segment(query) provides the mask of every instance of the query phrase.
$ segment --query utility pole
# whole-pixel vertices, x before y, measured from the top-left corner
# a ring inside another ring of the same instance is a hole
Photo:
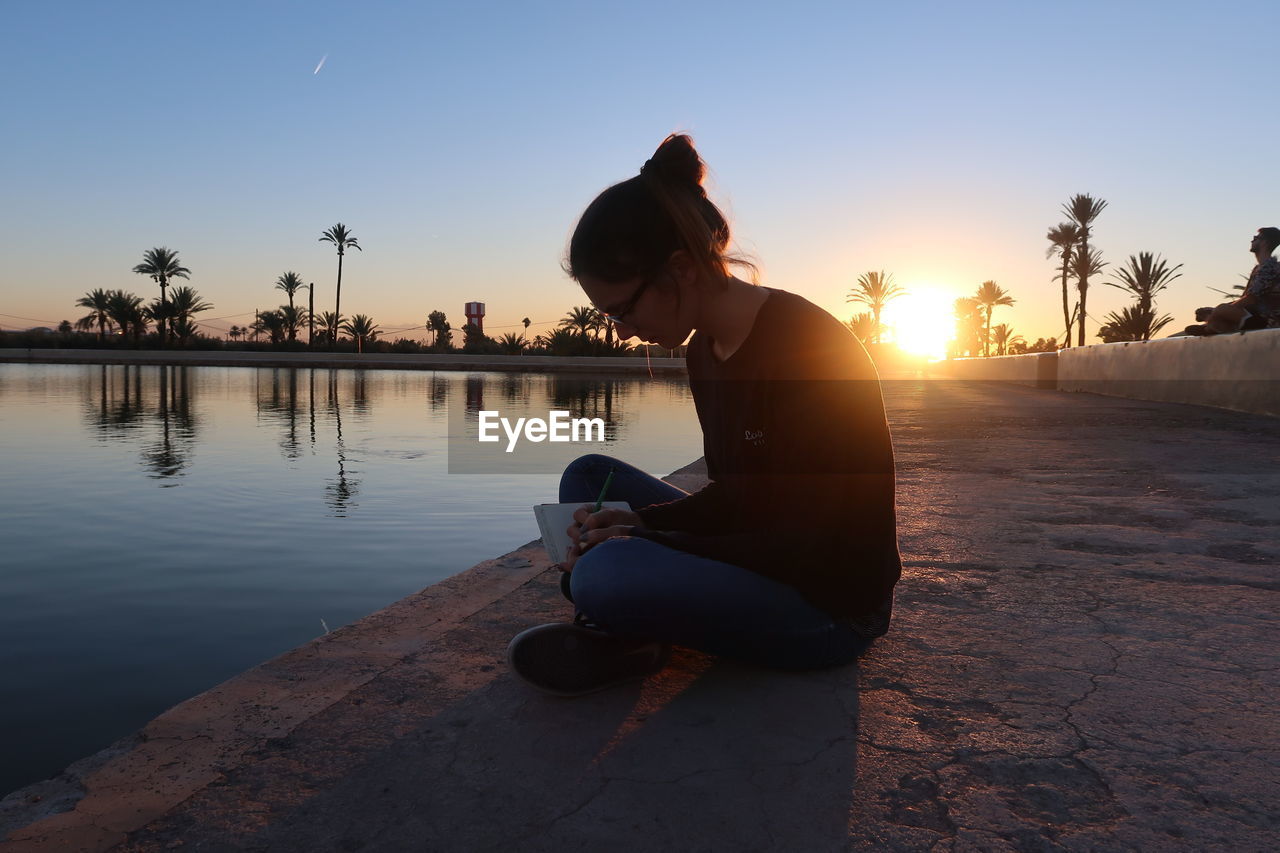
[[[308,334],[308,348],[313,349],[314,327],[314,282],[308,283],[309,295],[308,320],[309,329]]]

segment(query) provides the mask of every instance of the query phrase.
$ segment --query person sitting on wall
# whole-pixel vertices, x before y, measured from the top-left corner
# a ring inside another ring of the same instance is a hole
[[[1251,272],[1242,296],[1235,301],[1197,310],[1196,319],[1204,324],[1189,326],[1185,334],[1210,335],[1280,326],[1280,263],[1272,254],[1280,244],[1280,229],[1273,227],[1260,228],[1250,244],[1250,250],[1255,256],[1257,263]]]

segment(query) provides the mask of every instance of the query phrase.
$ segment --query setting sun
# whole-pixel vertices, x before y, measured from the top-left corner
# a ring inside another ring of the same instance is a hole
[[[954,334],[953,296],[935,288],[912,288],[905,294],[886,305],[882,319],[887,340],[893,340],[904,352],[936,359],[946,358],[947,344]]]

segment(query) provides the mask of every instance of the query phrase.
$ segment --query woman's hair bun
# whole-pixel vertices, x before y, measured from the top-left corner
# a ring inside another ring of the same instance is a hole
[[[667,137],[640,170],[640,174],[647,178],[669,184],[679,185],[700,191],[705,172],[705,165],[695,149],[691,138],[684,134],[672,134]]]
[[[731,234],[727,220],[701,187],[706,168],[689,136],[675,133],[664,140],[637,175],[606,188],[584,211],[570,240],[565,271],[580,282],[583,276],[592,276],[611,283],[623,283],[657,274],[670,262],[674,252],[687,251],[707,281],[722,287],[730,264],[750,269],[755,280],[755,268],[748,260],[727,254]]]

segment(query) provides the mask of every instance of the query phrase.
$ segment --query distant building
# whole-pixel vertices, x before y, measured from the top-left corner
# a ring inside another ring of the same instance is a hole
[[[483,318],[485,314],[485,304],[481,302],[466,302],[464,312],[468,322],[476,327],[481,334],[483,334]]]

